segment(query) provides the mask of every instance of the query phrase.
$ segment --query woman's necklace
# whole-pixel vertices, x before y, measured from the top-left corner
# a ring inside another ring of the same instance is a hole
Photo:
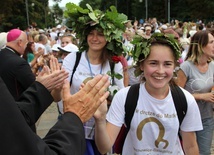
[[[86,57],[90,71],[90,73],[92,78],[96,75],[94,74],[93,74],[92,70],[89,59],[87,54],[86,52]],[[100,74],[102,74],[102,66],[101,64]]]

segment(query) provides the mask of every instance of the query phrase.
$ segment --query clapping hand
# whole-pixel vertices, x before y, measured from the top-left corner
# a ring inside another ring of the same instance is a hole
[[[64,81],[64,80],[68,78],[68,73],[64,70],[60,70],[60,68],[58,62],[56,58],[52,57],[50,60],[50,69],[48,66],[44,66],[42,70],[37,77],[36,80],[37,81],[41,83],[50,91],[55,90],[53,89],[58,89],[62,88]]]
[[[62,93],[63,107],[64,113],[68,112],[72,112],[76,114],[81,120],[83,122],[85,122],[89,120],[102,103],[105,103],[106,98],[108,97],[109,93],[110,92],[106,91],[110,84],[109,80],[107,79],[110,78],[106,75],[102,76],[103,75],[96,75],[92,80],[88,81],[80,91],[73,95],[70,94],[70,85],[68,81],[65,81],[64,85],[62,89]]]

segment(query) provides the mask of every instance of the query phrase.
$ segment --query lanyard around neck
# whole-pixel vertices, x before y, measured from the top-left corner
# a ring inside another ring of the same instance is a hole
[[[93,74],[90,62],[86,51],[86,57],[90,71],[91,77],[94,77],[95,74]],[[102,66],[101,64],[100,74],[102,74]]]

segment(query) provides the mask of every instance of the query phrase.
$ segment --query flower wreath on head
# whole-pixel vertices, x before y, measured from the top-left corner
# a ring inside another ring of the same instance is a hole
[[[121,55],[125,52],[124,47],[122,41],[122,34],[124,33],[125,29],[125,23],[127,22],[127,18],[126,14],[118,13],[115,6],[111,6],[110,9],[105,12],[102,11],[97,9],[93,10],[91,6],[88,4],[86,4],[87,8],[88,9],[84,9],[77,5],[73,3],[67,3],[66,5],[66,9],[64,13],[64,14],[67,19],[67,23],[65,24],[69,27],[73,27],[72,28],[76,34],[76,36],[79,40],[79,45],[80,51],[85,51],[88,47],[86,36],[88,35],[92,27],[93,28],[102,30],[103,33],[107,41],[106,49],[111,52],[112,52],[112,55],[117,55],[115,56]]]
[[[139,35],[135,35],[132,42],[131,42],[134,46],[134,48],[131,52],[131,54],[134,60],[135,64],[139,64],[137,65],[135,65],[135,76],[139,76],[142,72],[140,68],[139,63],[141,62],[149,56],[150,52],[150,48],[153,42],[164,42],[170,45],[174,52],[176,61],[178,61],[181,56],[181,47],[177,40],[175,38],[174,40],[174,35],[170,34],[159,33],[155,33],[150,37],[152,38],[147,39]]]

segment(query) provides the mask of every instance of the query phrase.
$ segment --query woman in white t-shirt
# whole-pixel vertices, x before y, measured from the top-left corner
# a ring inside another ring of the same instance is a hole
[[[86,82],[91,79],[96,75],[101,74],[108,74],[106,73],[111,71],[110,66],[109,60],[104,57],[108,55],[108,52],[104,50],[107,43],[107,42],[103,33],[93,28],[87,36],[88,50],[85,51],[81,53],[81,57],[78,65],[75,72],[73,73],[73,70],[76,59],[76,53],[71,53],[66,56],[63,62],[62,66],[65,70],[69,72],[69,82],[71,79],[71,74],[74,74],[73,75],[71,87],[71,94],[73,94],[79,91],[81,84]],[[87,143],[91,142],[94,143],[94,127],[95,123],[93,118],[90,119],[92,120],[90,120],[84,124]],[[122,74],[123,71],[121,63],[117,63],[114,67],[114,72]],[[114,78],[115,83],[120,89],[124,87],[123,80],[123,78],[119,80],[116,78]]]
[[[158,155],[163,154],[184,155],[184,153],[190,155],[199,155],[198,147],[196,140],[195,131],[202,130],[202,122],[201,124],[199,109],[193,96],[183,89],[182,89],[187,101],[187,112],[180,126],[176,110],[173,101],[172,95],[169,87],[176,84],[173,81],[174,70],[177,64],[177,61],[180,57],[180,49],[175,39],[161,33],[154,33],[149,40],[138,36],[138,39],[134,38],[133,44],[135,44],[135,48],[132,54],[135,61],[137,61],[137,67],[138,71],[141,71],[142,81],[139,88],[139,96],[134,114],[131,122],[130,123],[130,129],[125,140],[122,153],[124,155]],[[104,154],[111,149],[120,131],[121,127],[124,123],[125,113],[125,109],[124,107],[129,87],[121,89],[114,97],[108,113],[106,114],[107,109],[104,103],[94,115],[95,119],[95,141],[99,151]],[[178,132],[179,126],[180,128],[183,145],[183,150],[179,139]],[[147,123],[142,127],[142,122],[147,120]],[[140,52],[137,48],[141,48]],[[162,133],[162,137],[160,137],[160,133]]]
[[[81,84],[86,82],[94,77],[98,74],[110,74],[109,79],[112,83],[114,85],[118,87],[118,89],[124,88],[123,76],[123,68],[122,64],[118,60],[121,58],[118,56],[122,54],[122,39],[121,41],[122,34],[125,29],[124,21],[120,14],[112,10],[107,13],[102,12],[98,9],[99,14],[95,14],[93,10],[89,7],[89,13],[86,14],[80,11],[79,10],[79,6],[72,4],[73,11],[68,12],[72,19],[72,28],[75,30],[76,36],[79,40],[79,52],[75,53],[71,53],[66,56],[63,62],[62,66],[65,70],[69,72],[69,81],[72,80],[71,89],[71,95],[79,91]],[[88,122],[84,123],[85,135],[87,145],[87,149],[84,155],[100,155],[95,144],[94,138],[94,134],[95,122],[93,117]],[[78,64],[74,73],[74,68],[77,56],[81,51],[81,56]],[[113,17],[108,15],[112,13],[116,16]],[[121,78],[114,75],[119,75],[119,73]],[[125,21],[128,18],[124,18]],[[110,28],[107,26],[113,26]],[[87,21],[81,19],[86,19]],[[96,18],[96,21],[93,19]],[[119,59],[112,59],[117,58]]]

